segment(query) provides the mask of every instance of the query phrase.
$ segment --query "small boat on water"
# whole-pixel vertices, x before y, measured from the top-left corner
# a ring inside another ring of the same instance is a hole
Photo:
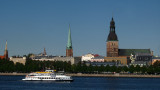
[[[50,80],[57,81],[73,81],[72,77],[71,76],[67,76],[62,74],[57,74],[53,71],[55,70],[47,70],[44,72],[37,72],[31,73],[27,75],[26,76],[24,79],[21,80],[30,81],[52,81]]]

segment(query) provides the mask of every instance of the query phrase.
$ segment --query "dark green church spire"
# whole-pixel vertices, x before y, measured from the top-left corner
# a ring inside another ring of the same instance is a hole
[[[71,34],[70,25],[69,23],[69,27],[68,40],[67,45],[67,49],[72,49],[72,45]]]

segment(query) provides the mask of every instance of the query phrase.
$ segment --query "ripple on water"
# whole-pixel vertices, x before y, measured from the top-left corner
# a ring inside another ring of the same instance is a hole
[[[83,90],[94,89],[105,90],[107,89],[118,90],[116,89],[121,90],[127,89],[125,90],[132,89],[142,89],[140,90],[156,89],[158,90],[160,87],[160,78],[126,78],[108,77],[73,77],[74,81],[72,82],[64,82],[46,81],[22,81],[21,79],[25,77],[26,76],[0,76],[0,88],[2,89],[6,89],[27,90],[39,89],[42,90],[51,90],[55,89],[64,90]]]

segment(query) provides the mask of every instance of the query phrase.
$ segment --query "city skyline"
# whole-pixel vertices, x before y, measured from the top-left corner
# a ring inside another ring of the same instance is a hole
[[[5,47],[5,41],[8,40],[8,46],[9,56],[18,55],[25,55],[31,53],[37,54],[42,52],[45,47],[48,55],[59,55],[57,56],[65,55],[65,51],[67,44],[69,25],[71,25],[71,29],[73,50],[74,56],[80,56],[88,53],[92,53],[99,54],[105,56],[106,54],[106,43],[107,37],[109,33],[109,27],[112,16],[114,17],[115,25],[116,29],[116,33],[120,42],[118,47],[123,49],[127,48],[136,49],[144,48],[142,49],[150,49],[154,51],[154,55],[160,55],[160,43],[158,39],[160,38],[160,16],[159,18],[160,12],[159,13],[160,5],[159,7],[160,1],[156,0],[152,1],[148,0],[135,1],[125,0],[123,2],[116,0],[112,1],[100,0],[91,0],[87,1],[83,0],[79,1],[75,1],[71,0],[67,1],[64,0],[60,1],[54,1],[50,0],[46,1],[41,0],[29,1],[23,1],[19,0],[15,1],[9,0],[11,1],[0,1],[0,31],[1,29],[0,38],[0,54],[3,55]]]

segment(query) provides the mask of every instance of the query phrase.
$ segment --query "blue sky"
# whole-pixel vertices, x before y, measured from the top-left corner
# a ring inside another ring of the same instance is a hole
[[[0,0],[0,54],[3,54],[5,46],[5,42],[7,39],[8,43],[9,56],[18,55],[24,55],[29,53],[33,53],[37,54],[42,52],[45,46],[48,55],[65,55],[65,51],[67,42],[69,23],[71,27],[72,41],[74,56],[80,56],[89,53],[96,53],[105,56],[106,54],[106,43],[107,37],[109,33],[109,25],[113,14],[116,26],[116,32],[118,36],[119,42],[119,48],[126,49],[149,49],[153,50],[155,55],[160,55],[160,0]]]

